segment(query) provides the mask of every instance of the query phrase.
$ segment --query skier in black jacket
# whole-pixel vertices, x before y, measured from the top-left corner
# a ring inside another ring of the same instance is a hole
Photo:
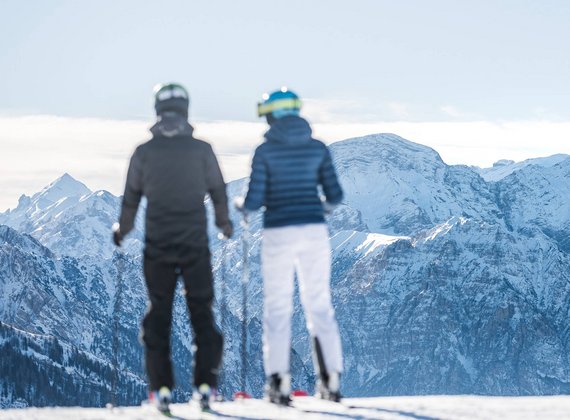
[[[170,355],[170,339],[173,299],[178,276],[182,277],[197,348],[194,363],[194,378],[195,394],[203,406],[207,406],[211,392],[216,389],[218,369],[221,363],[223,339],[215,324],[211,307],[214,295],[204,199],[208,193],[214,203],[216,224],[226,237],[231,237],[233,229],[228,216],[226,188],[217,160],[210,145],[193,137],[193,127],[187,122],[189,101],[188,92],[179,84],[165,84],[155,88],[155,107],[158,122],[150,129],[153,139],[137,147],[130,161],[119,222],[113,228],[113,238],[116,245],[120,246],[124,236],[132,230],[141,197],[145,196],[147,200],[145,227],[144,273],[150,304],[142,324],[142,336],[145,347],[145,361],[150,384],[150,400],[160,411],[167,411],[174,383]]]

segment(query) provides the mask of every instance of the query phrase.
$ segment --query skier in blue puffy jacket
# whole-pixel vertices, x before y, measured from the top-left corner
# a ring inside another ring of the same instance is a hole
[[[263,341],[264,365],[267,378],[266,397],[273,402],[287,405],[290,400],[290,362],[291,320],[293,308],[294,274],[298,277],[300,294],[308,328],[313,340],[315,370],[320,374],[316,393],[323,398],[340,401],[339,378],[342,368],[342,349],[330,293],[331,250],[324,213],[340,203],[343,197],[327,146],[321,142],[312,138],[312,131],[307,121],[299,116],[301,101],[293,91],[284,88],[263,97],[264,101],[258,105],[258,116],[265,116],[271,128],[265,134],[265,142],[255,150],[249,186],[242,209],[246,213],[265,207],[261,258],[264,289],[264,322]],[[320,188],[325,196],[321,200]]]

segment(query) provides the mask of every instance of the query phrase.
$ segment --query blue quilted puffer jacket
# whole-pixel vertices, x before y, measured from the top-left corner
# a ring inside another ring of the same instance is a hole
[[[343,193],[338,181],[327,145],[311,137],[312,131],[307,121],[297,116],[287,116],[273,121],[270,128],[265,134],[266,141],[257,148],[254,155],[248,192],[243,207],[250,212],[265,206],[264,226],[268,228],[302,224],[325,223],[323,205],[319,195],[319,184],[328,204],[335,205],[341,202]]]

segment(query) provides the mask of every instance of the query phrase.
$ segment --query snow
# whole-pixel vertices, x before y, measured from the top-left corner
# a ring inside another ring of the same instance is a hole
[[[364,256],[367,256],[374,251],[381,247],[384,247],[391,244],[400,239],[410,239],[402,236],[398,237],[380,234],[368,234],[365,240],[354,251],[365,251]]]
[[[486,181],[491,182],[499,181],[512,173],[530,165],[536,165],[545,168],[549,168],[569,158],[570,158],[570,155],[562,154],[557,154],[547,157],[529,159],[521,162],[516,162],[509,160],[501,160],[497,162],[490,168],[475,168]]]
[[[475,367],[471,358],[467,357],[459,352],[457,352],[457,358],[467,373],[468,373],[472,380],[476,380],[477,376],[477,371]]]
[[[19,231],[28,233],[59,255],[66,255],[81,258],[85,255],[95,255],[110,258],[114,251],[114,247],[109,238],[110,227],[117,217],[120,199],[105,191],[91,191],[82,183],[66,173],[30,198],[22,199],[17,208],[9,212],[0,213],[0,224],[5,224]],[[142,233],[140,228],[144,211],[140,210],[137,219],[136,228],[126,241],[124,247],[126,251],[140,253],[142,246]]]
[[[468,219],[461,217],[454,217],[441,224],[436,226],[432,229],[428,230],[425,234],[420,236],[421,240],[426,241],[433,241],[439,236],[448,234],[451,229],[458,223],[462,225],[466,223]]]
[[[38,203],[38,210],[42,210],[51,205],[63,199],[70,197],[79,197],[91,193],[91,190],[82,183],[73,178],[67,172],[65,174],[51,183],[38,193],[32,196],[32,202]]]
[[[298,397],[294,399],[293,407],[280,407],[257,399],[212,403],[213,413],[201,414],[195,404],[173,404],[172,409],[173,418],[178,419],[310,419],[379,419],[392,420],[404,419],[445,420],[510,419],[522,420],[529,419],[570,419],[570,396],[528,397],[437,396],[415,397],[347,398],[340,404],[323,401],[310,397]],[[126,420],[159,419],[164,417],[148,406],[139,407],[95,408],[40,408],[12,409],[0,411],[0,419],[57,420],[107,420],[122,419]]]
[[[377,254],[391,244],[399,240],[408,240],[411,238],[404,236],[394,236],[376,233],[372,233],[349,231],[340,231],[331,238],[331,245],[334,250],[349,249],[365,257],[366,257],[373,253]]]

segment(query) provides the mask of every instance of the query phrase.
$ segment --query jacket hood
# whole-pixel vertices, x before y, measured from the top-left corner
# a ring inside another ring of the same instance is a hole
[[[287,116],[273,121],[270,126],[270,128],[264,135],[268,142],[289,143],[301,143],[309,141],[311,138],[312,130],[308,122],[303,118],[296,116]]]
[[[170,138],[180,135],[192,135],[193,131],[193,127],[188,122],[186,118],[175,112],[165,112],[160,115],[158,121],[149,129],[154,136],[162,136]]]

